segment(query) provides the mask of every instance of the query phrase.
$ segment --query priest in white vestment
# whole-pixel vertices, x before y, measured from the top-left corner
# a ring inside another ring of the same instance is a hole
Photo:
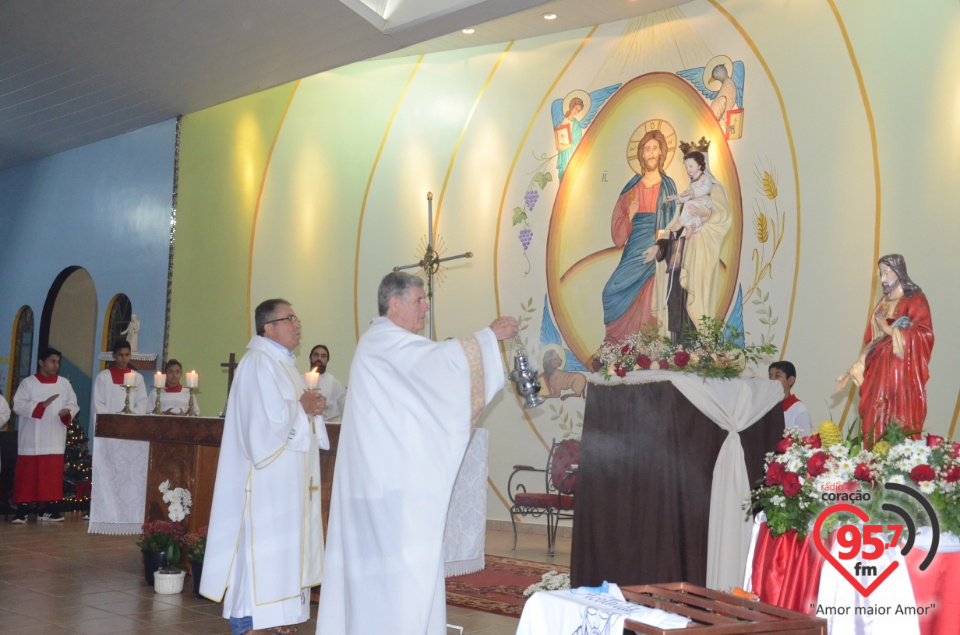
[[[288,302],[277,299],[263,302],[255,309],[256,333],[237,369],[228,399],[201,582],[201,594],[217,602],[223,600],[223,616],[230,620],[233,635],[270,630],[275,633],[296,633],[293,625],[309,620],[311,587],[320,583],[323,540],[319,488],[320,481],[319,450],[330,448],[321,414],[327,402],[319,393],[307,391],[292,354],[300,339],[300,323]]]
[[[112,535],[134,535],[139,533],[143,521],[149,453],[149,442],[95,437],[96,421],[98,414],[115,414],[124,411],[127,395],[123,378],[130,372],[135,383],[129,393],[129,405],[133,414],[142,415],[153,409],[149,403],[143,377],[128,365],[132,356],[130,343],[125,340],[118,340],[112,345],[114,360],[112,366],[99,373],[95,379],[92,400],[91,434],[93,447],[91,504],[89,532]]]
[[[330,355],[328,347],[322,344],[318,344],[311,349],[309,361],[311,368],[319,373],[318,391],[327,399],[327,406],[323,413],[325,422],[338,421],[343,411],[343,405],[345,397],[345,389],[339,380],[327,371]]]
[[[41,521],[63,522],[57,503],[63,500],[64,455],[66,443],[67,429],[79,410],[77,398],[69,380],[59,376],[61,353],[52,347],[46,347],[38,353],[39,372],[22,380],[14,397],[14,410],[19,416],[18,441],[18,458],[16,466],[12,501],[18,508],[13,523],[25,524],[27,512],[26,503],[38,503],[37,518]]]
[[[164,367],[165,384],[160,394],[160,413],[167,415],[186,415],[190,406],[191,394],[180,382],[183,373],[182,364],[176,359],[169,359]],[[194,394],[192,412],[192,416],[200,416],[200,409],[198,401]],[[149,402],[155,408],[157,400],[157,388],[155,387],[150,391]]]
[[[437,343],[416,334],[424,328],[424,316],[429,308],[420,278],[399,271],[385,276],[378,292],[379,317],[359,341],[350,372],[350,383],[339,441],[328,528],[317,630],[318,635],[366,635],[370,633],[437,635],[445,634],[446,610],[442,537],[453,486],[470,438],[471,431],[484,407],[504,385],[504,369],[498,341],[514,337],[519,330],[515,318],[503,317],[471,336]]]

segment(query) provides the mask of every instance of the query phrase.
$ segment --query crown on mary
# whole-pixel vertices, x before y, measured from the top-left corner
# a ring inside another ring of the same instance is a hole
[[[707,153],[711,142],[704,137],[703,137],[698,141],[687,142],[681,141],[679,145],[682,152],[685,155],[691,152],[697,151]]]

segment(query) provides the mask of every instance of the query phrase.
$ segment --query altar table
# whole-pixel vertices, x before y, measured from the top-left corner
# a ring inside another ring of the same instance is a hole
[[[169,479],[172,487],[183,487],[191,491],[194,505],[184,522],[190,532],[208,524],[223,428],[223,419],[215,418],[109,414],[97,416],[94,450],[94,475],[89,533],[118,535],[138,535],[144,521],[167,519],[167,509],[158,488],[162,481]],[[452,493],[443,546],[447,577],[483,570],[486,521],[487,464],[489,433],[486,429],[477,429],[472,436]],[[322,516],[325,537],[340,428],[340,424],[326,424],[331,447],[320,451]]]
[[[778,383],[765,379],[709,379],[668,371],[639,371],[628,374],[625,382],[607,382],[593,374],[586,399],[576,497],[571,562],[572,586],[597,586],[605,580],[625,585],[681,580],[720,589],[729,589],[740,584],[752,526],[741,508],[751,485],[762,476],[763,458],[782,437],[784,428],[782,407],[783,391]]]

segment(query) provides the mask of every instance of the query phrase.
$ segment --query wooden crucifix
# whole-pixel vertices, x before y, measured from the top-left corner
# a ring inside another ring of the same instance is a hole
[[[220,365],[221,367],[227,369],[228,373],[228,384],[227,395],[229,398],[229,393],[231,389],[234,378],[235,370],[238,365],[236,358],[235,353],[231,352],[229,356],[229,361]]]
[[[429,331],[429,338],[436,341],[434,313],[434,277],[440,269],[440,263],[451,260],[463,258],[472,258],[472,252],[466,252],[458,255],[441,258],[435,248],[433,225],[432,202],[433,196],[432,192],[427,192],[428,210],[428,223],[427,246],[423,258],[417,263],[395,267],[392,271],[398,271],[418,267],[422,268],[426,275],[427,281],[427,296],[430,308]]]

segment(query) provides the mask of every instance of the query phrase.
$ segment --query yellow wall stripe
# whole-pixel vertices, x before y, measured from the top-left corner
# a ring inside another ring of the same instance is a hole
[[[498,256],[504,207],[508,189],[522,151],[537,119],[547,101],[553,93],[562,77],[596,31],[599,25],[594,25],[567,62],[559,72],[538,105],[534,110],[524,134],[519,143],[514,157],[511,163],[502,193],[496,227],[496,235],[493,264],[495,298],[497,314],[501,314],[498,280]],[[542,444],[545,449],[549,450],[550,446],[537,430],[525,409],[522,409],[523,415],[529,427]],[[514,392],[517,403],[521,403],[520,397]],[[505,363],[509,369],[509,361],[504,353]],[[500,349],[505,351],[505,345]]]
[[[877,140],[875,123],[861,70],[847,30],[834,0],[826,0],[834,15],[846,46],[853,70],[856,76],[863,103],[871,140],[875,185],[875,221],[873,257],[870,267],[872,271],[870,293],[868,300],[867,318],[864,329],[869,321],[873,308],[877,285],[876,264],[880,257],[879,252],[881,221],[881,180]],[[853,398],[857,391],[855,385],[851,385],[848,391],[848,396],[839,424],[842,429],[852,403]]]
[[[379,147],[369,174],[362,201],[358,225],[355,254],[354,279],[354,304],[355,338],[359,342],[359,311],[358,302],[360,247],[364,218],[368,197],[379,162],[394,121],[416,74],[425,56],[421,55],[418,59],[400,95],[388,121]]]
[[[263,191],[277,140],[301,80],[297,79],[285,106],[284,111],[279,121],[270,146],[263,169],[253,215],[248,260],[247,301],[247,311],[248,337],[252,335],[253,329],[251,324],[252,306],[251,300],[253,263],[256,229]]]

